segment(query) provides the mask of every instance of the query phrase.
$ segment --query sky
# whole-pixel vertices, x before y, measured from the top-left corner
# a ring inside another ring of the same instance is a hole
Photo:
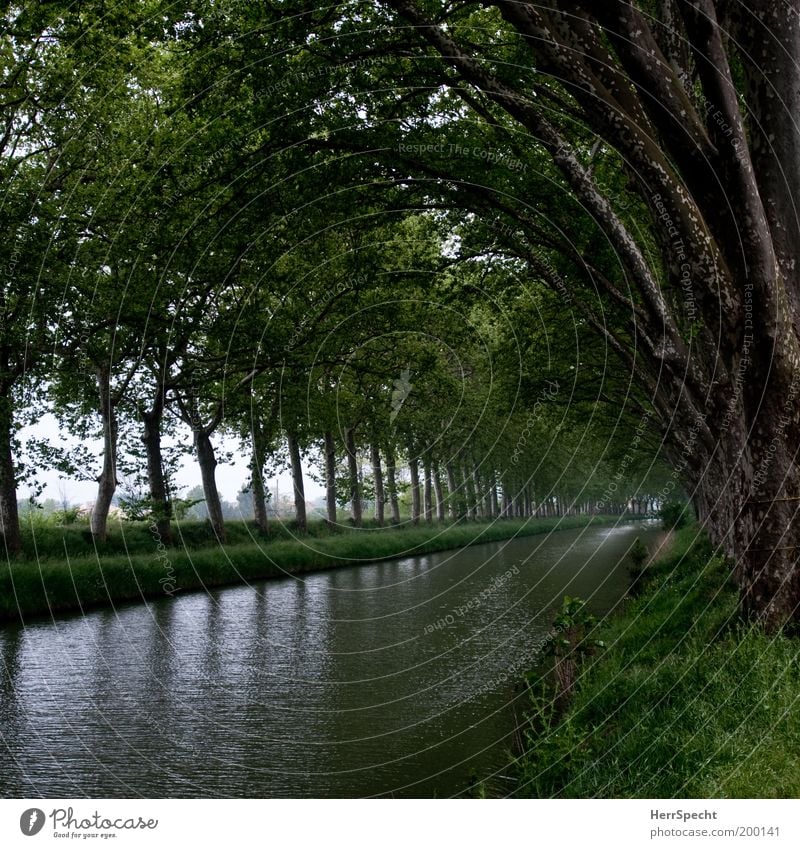
[[[235,502],[238,491],[249,477],[248,458],[240,455],[241,447],[237,440],[212,437],[220,463],[217,467],[216,474],[220,495],[224,500]],[[95,500],[97,488],[96,482],[63,478],[57,470],[46,470],[40,473],[38,481],[46,486],[39,498],[40,502],[49,498],[60,501],[64,495],[72,504],[86,504]],[[62,431],[53,415],[47,414],[34,425],[22,429],[18,435],[23,444],[30,437],[47,440],[51,444],[69,448],[78,444],[79,440]],[[191,454],[182,458],[181,467],[176,476],[176,484],[185,491],[202,483],[199,469]],[[280,495],[292,493],[292,476],[286,471],[266,481],[273,496],[277,485]],[[314,500],[324,495],[324,489],[304,473],[304,485],[307,499]],[[97,458],[98,472],[102,451],[102,440],[85,440],[85,445]],[[21,483],[18,496],[21,501],[29,497],[30,491],[26,483]],[[234,453],[234,462],[224,464],[220,458],[227,451]],[[191,437],[188,430],[181,435],[188,441]],[[176,444],[175,440],[164,439],[165,444]]]

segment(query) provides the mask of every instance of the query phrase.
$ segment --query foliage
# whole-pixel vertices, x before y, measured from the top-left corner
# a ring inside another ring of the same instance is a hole
[[[691,507],[688,502],[672,500],[664,503],[659,512],[659,516],[665,529],[669,530],[682,528],[688,523],[691,517]]]
[[[645,564],[650,556],[650,552],[638,536],[628,552],[628,558],[630,562],[628,570],[634,580],[637,580],[642,574]]]

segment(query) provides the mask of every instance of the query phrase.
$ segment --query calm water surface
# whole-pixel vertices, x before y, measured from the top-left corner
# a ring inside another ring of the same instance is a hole
[[[464,791],[474,773],[486,777],[505,764],[514,726],[514,679],[534,654],[564,593],[587,598],[594,613],[604,614],[618,603],[629,583],[623,558],[636,535],[648,542],[658,530],[641,523],[570,531],[182,596],[0,630],[0,795],[7,797],[251,797],[452,796]]]

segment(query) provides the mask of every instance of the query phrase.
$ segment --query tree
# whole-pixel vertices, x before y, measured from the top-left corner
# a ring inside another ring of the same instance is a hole
[[[654,9],[645,3],[463,3],[436,10],[412,0],[387,0],[382,5],[342,5],[342,19],[329,23],[308,13],[329,58],[395,53],[398,61],[379,70],[408,93],[399,100],[383,93],[392,86],[364,86],[365,70],[353,75],[349,110],[337,101],[329,137],[316,144],[371,151],[362,160],[372,170],[377,148],[388,150],[383,173],[395,180],[425,179],[428,193],[441,187],[437,202],[469,209],[488,223],[545,284],[571,298],[573,307],[603,338],[646,395],[671,462],[689,489],[713,541],[735,560],[743,611],[772,628],[798,621],[800,606],[800,521],[796,521],[800,500],[800,412],[796,401],[800,360],[800,304],[796,276],[800,231],[794,205],[800,186],[800,160],[795,119],[800,101],[800,4],[666,1]],[[601,253],[584,253],[588,233],[605,246]],[[408,66],[409,42],[417,39],[417,64]],[[468,139],[484,139],[466,148],[454,131],[466,129]],[[557,272],[554,255],[569,265],[567,278]],[[399,101],[414,121],[396,120]]]
[[[0,283],[0,533],[6,554],[16,555],[22,548],[17,502],[19,472],[17,431],[25,414],[21,402],[26,385],[30,386],[32,372],[39,372],[51,337],[56,287],[42,285],[42,280],[59,276],[66,262],[73,233],[61,223],[59,194],[69,187],[76,171],[85,163],[86,145],[66,156],[61,144],[68,121],[64,117],[76,100],[69,81],[75,69],[75,56],[64,33],[70,19],[66,4],[52,3],[45,8],[16,4],[0,12],[0,147],[0,224],[5,235],[0,251],[3,274]]]

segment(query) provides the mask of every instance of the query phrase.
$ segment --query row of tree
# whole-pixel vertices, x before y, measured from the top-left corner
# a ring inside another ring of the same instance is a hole
[[[254,505],[262,510],[264,468],[286,461],[300,490],[304,454],[318,456],[331,493],[343,461],[355,522],[362,498],[359,463],[373,468],[374,499],[390,514],[398,467],[408,467],[416,516],[439,512],[497,514],[589,502],[596,507],[684,483],[714,541],[735,559],[744,609],[775,627],[795,619],[800,601],[798,482],[800,339],[795,279],[800,233],[793,211],[800,173],[793,105],[798,93],[798,10],[790,3],[788,23],[772,27],[771,4],[683,3],[640,4],[488,3],[347,2],[299,12],[288,4],[143,1],[124,5],[53,3],[9,7],[3,14],[0,154],[4,274],[0,310],[0,511],[7,550],[19,549],[17,487],[43,463],[99,480],[91,531],[102,540],[120,473],[143,475],[163,537],[170,534],[172,435],[190,434],[213,526],[225,538],[214,478],[220,435],[238,437],[251,458]],[[48,410],[75,436],[103,435],[102,465],[55,444],[19,445],[18,429]],[[656,450],[673,464],[671,476],[650,462]]]
[[[598,405],[588,362],[604,355],[561,302],[537,286],[526,263],[499,247],[488,250],[480,243],[485,224],[459,212],[432,209],[421,193],[404,185],[364,186],[357,166],[319,144],[318,116],[307,114],[276,126],[289,85],[228,92],[227,83],[198,89],[195,63],[209,31],[179,15],[146,18],[159,4],[131,10],[116,9],[90,26],[80,11],[57,3],[48,8],[19,8],[7,12],[4,75],[6,130],[3,151],[8,274],[3,288],[0,504],[5,549],[13,555],[22,545],[16,495],[21,480],[35,481],[42,466],[98,481],[89,524],[96,541],[104,540],[120,476],[145,486],[162,541],[171,542],[176,493],[173,480],[182,450],[193,452],[200,469],[207,516],[220,542],[225,540],[225,521],[215,476],[218,437],[235,436],[250,458],[254,520],[267,530],[266,474],[285,465],[292,471],[297,526],[306,526],[303,457],[314,456],[326,489],[327,519],[335,523],[337,505],[349,504],[353,524],[362,524],[365,479],[377,522],[400,521],[398,477],[408,478],[411,521],[559,513],[593,508],[608,442],[593,433],[587,444],[563,435],[580,424],[584,401]],[[22,445],[14,434],[47,411],[80,442],[77,449],[35,438]],[[538,358],[550,340],[529,326],[531,316],[545,312],[567,323],[545,367]],[[323,77],[297,72],[307,101]],[[231,40],[217,52],[208,73],[218,74]],[[99,462],[85,444],[98,433],[103,442]],[[235,26],[234,14],[214,17],[213,26]],[[575,378],[576,333],[585,351]],[[628,473],[628,495],[640,489],[640,480]],[[308,167],[309,146],[317,147],[315,168]],[[321,167],[330,188],[319,196]]]

